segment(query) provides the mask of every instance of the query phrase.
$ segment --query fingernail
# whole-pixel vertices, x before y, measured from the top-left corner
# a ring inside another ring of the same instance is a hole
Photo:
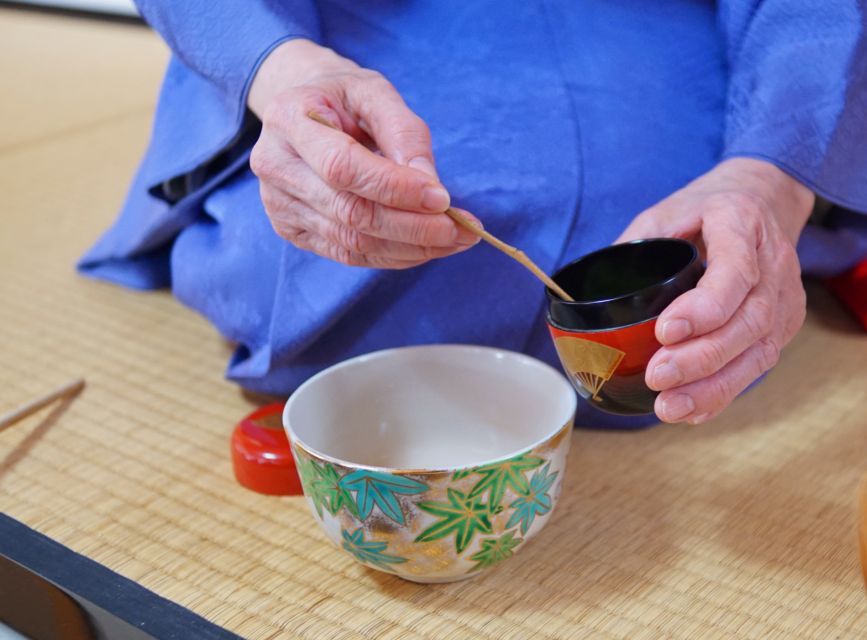
[[[662,338],[664,344],[670,344],[679,342],[689,337],[693,334],[693,328],[690,322],[684,319],[676,319],[664,322],[662,326]]]
[[[466,246],[472,246],[478,243],[481,240],[478,236],[467,230],[456,226],[454,234],[454,242],[459,245]]]
[[[709,413],[705,413],[688,420],[689,424],[693,425],[697,425],[707,421],[710,415]]]
[[[653,386],[658,390],[664,390],[676,386],[682,382],[684,378],[683,374],[679,368],[673,363],[667,361],[658,365],[653,369],[652,376]]]
[[[431,185],[424,188],[421,203],[424,208],[430,211],[437,212],[441,212],[448,208],[450,201],[449,195],[444,188],[435,185]]]
[[[672,422],[680,420],[690,414],[695,410],[695,405],[693,400],[688,394],[676,394],[666,398],[662,401],[662,418],[667,421]]]
[[[418,156],[408,161],[408,166],[421,171],[435,178],[438,177],[434,166],[430,160],[423,156]]]

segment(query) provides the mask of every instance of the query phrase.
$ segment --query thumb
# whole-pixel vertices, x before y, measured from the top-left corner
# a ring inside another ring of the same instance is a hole
[[[633,241],[634,240],[663,236],[658,219],[653,209],[648,209],[633,220],[616,240],[615,244]]]
[[[701,225],[696,226],[696,219],[689,210],[685,210],[682,201],[675,197],[669,197],[646,209],[635,217],[615,242],[620,243],[643,239],[659,237],[674,237],[687,238],[696,234]]]

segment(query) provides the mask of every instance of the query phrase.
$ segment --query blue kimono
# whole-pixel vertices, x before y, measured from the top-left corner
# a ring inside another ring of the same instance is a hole
[[[228,366],[227,377],[252,390],[286,395],[312,374],[347,357],[387,347],[427,343],[474,343],[527,352],[558,366],[544,323],[544,290],[530,274],[486,245],[405,272],[347,267],[295,248],[273,233],[247,161],[259,124],[244,106],[252,78],[262,60],[280,43],[295,37],[309,38],[386,75],[432,130],[438,170],[456,205],[475,213],[494,234],[523,249],[548,273],[585,253],[613,242],[636,214],[729,156],[748,156],[771,161],[837,207],[804,233],[799,249],[805,272],[826,275],[848,269],[867,255],[867,11],[862,0],[665,0],[528,0],[504,3],[491,0],[183,0],[139,0],[140,11],[172,48],[150,144],[118,220],[80,262],[82,273],[137,288],[171,287],[176,297],[208,318],[237,348]],[[583,404],[577,424],[626,428],[643,422],[602,414]]]

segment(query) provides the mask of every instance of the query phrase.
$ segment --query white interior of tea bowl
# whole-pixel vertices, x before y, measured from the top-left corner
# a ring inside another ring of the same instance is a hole
[[[491,348],[455,345],[435,345],[387,350],[351,359],[328,369],[308,380],[290,397],[284,412],[284,424],[290,437],[318,455],[346,464],[401,470],[436,470],[473,466],[518,454],[549,438],[573,418],[577,395],[562,374],[544,363],[521,354]]]

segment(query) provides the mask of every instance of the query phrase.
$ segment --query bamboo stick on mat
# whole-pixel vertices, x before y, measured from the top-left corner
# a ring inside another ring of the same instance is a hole
[[[68,383],[25,404],[18,408],[0,416],[0,432],[55,402],[62,399],[72,398],[82,391],[85,386],[85,380],[81,377]]]

